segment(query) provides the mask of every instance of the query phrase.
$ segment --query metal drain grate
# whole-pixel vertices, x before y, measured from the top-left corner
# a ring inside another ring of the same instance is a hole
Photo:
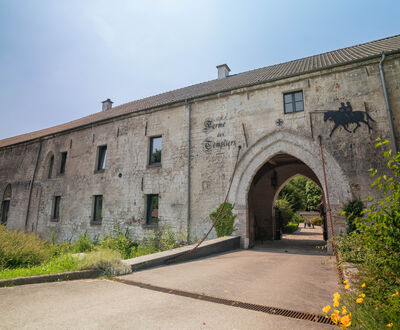
[[[269,314],[304,320],[331,325],[335,324],[328,318],[323,315],[320,315],[312,313],[302,312],[279,308],[244,302],[221,298],[185,291],[166,288],[140,282],[118,278],[112,278],[112,280],[122,283],[146,289],[190,298],[205,301],[236,307],[249,310],[257,311]]]

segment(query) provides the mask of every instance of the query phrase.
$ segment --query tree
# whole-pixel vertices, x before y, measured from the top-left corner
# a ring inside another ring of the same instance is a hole
[[[315,210],[316,207],[320,202],[321,191],[317,185],[313,182],[309,180],[308,180],[306,184],[306,209],[309,211]]]

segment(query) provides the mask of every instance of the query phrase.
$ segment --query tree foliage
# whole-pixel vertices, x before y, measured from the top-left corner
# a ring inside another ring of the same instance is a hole
[[[278,199],[285,199],[290,203],[291,207],[294,212],[301,210],[315,210],[315,207],[319,204],[321,192],[317,185],[313,182],[303,177],[298,176],[290,181],[279,193]]]
[[[372,198],[367,197],[372,203],[370,207],[362,211],[363,216],[355,217],[352,221],[356,229],[344,238],[338,238],[338,246],[342,260],[357,263],[360,271],[360,281],[365,282],[366,286],[365,290],[368,298],[368,304],[358,310],[354,315],[355,324],[360,325],[360,328],[371,328],[366,324],[387,324],[391,322],[399,324],[400,320],[400,299],[394,295],[399,291],[400,281],[399,275],[400,271],[400,153],[394,154],[389,150],[384,152],[387,167],[391,175],[385,174],[380,175],[376,169],[370,169],[371,176],[374,180],[372,186],[379,190],[382,198],[372,202]],[[378,139],[376,146],[381,146],[389,142]]]

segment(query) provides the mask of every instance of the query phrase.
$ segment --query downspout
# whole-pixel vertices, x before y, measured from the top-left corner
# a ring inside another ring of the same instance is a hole
[[[34,170],[32,178],[30,182],[29,190],[29,194],[27,207],[25,223],[25,231],[27,231],[30,208],[31,200],[32,196],[33,186],[36,174],[40,156],[41,151],[42,147],[42,141],[43,140],[39,139],[39,146],[36,161]]]
[[[190,244],[190,206],[191,184],[191,104],[188,100],[184,100],[188,110],[188,151],[187,158],[188,156],[187,181],[187,244]]]
[[[397,146],[393,125],[393,121],[388,97],[383,68],[383,63],[386,57],[385,53],[382,53],[382,57],[379,63],[379,68],[382,86],[383,91],[384,95],[387,113],[389,121],[389,126],[391,135],[393,152],[396,153],[398,149],[397,150]]]

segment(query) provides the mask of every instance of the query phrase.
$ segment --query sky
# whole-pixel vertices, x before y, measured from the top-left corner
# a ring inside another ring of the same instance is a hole
[[[371,1],[278,0],[273,1],[239,0],[222,1],[216,0],[189,1],[167,0],[126,1],[118,0],[75,1],[31,0],[0,0],[0,139],[50,127],[101,111],[101,101],[110,98],[115,106],[145,97],[194,84],[215,79],[217,75],[216,65],[227,63],[234,74],[390,36],[400,34],[400,0]]]

